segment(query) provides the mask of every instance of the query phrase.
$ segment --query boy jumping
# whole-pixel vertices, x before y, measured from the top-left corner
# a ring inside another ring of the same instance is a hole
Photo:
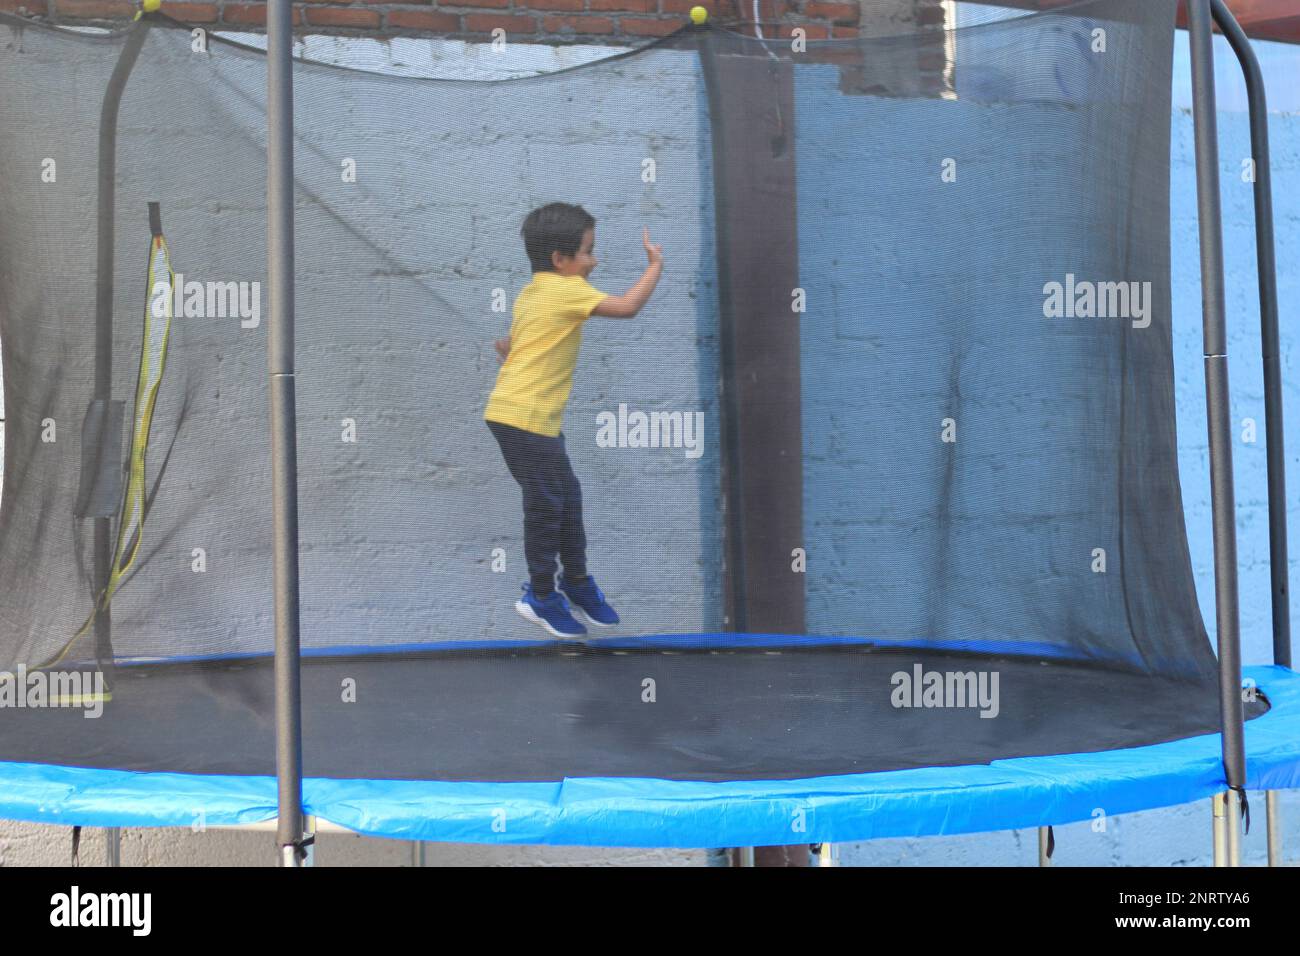
[[[508,469],[523,491],[524,545],[530,579],[515,607],[519,614],[560,638],[579,637],[588,631],[574,616],[569,605],[589,623],[600,628],[617,624],[620,619],[588,572],[580,485],[566,454],[561,422],[572,385],[584,322],[592,315],[631,319],[645,306],[662,274],[662,252],[643,229],[643,240],[649,263],[643,275],[624,296],[608,296],[586,281],[598,263],[593,254],[595,219],[579,206],[554,202],[529,212],[521,231],[534,276],[515,301],[509,338],[495,342],[503,363],[483,416],[500,447]],[[564,567],[557,592],[555,579],[557,554]]]

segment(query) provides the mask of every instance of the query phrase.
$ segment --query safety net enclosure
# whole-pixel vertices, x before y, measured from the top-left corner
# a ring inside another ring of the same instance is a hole
[[[1195,594],[1177,469],[1169,277],[1170,72],[1175,3],[1089,0],[1044,13],[989,16],[967,27],[799,44],[698,27],[569,69],[502,80],[404,78],[302,61],[294,63],[297,364],[304,771],[313,810],[366,832],[454,840],[616,843],[784,842],[1017,825],[1012,806],[1045,779],[1017,761],[1069,756],[1092,776],[1055,822],[1087,816],[1101,781],[1158,766],[1162,743],[1182,748],[1159,786],[1115,796],[1119,810],[1192,798],[1219,781],[1217,669]],[[0,319],[7,429],[0,525],[0,690],[29,704],[0,709],[0,813],[32,819],[128,824],[245,821],[273,814],[271,487],[266,372],[266,65],[263,53],[150,16],[113,35],[47,29],[0,14]],[[622,616],[621,626],[582,645],[558,643],[514,612],[524,566],[519,494],[482,419],[514,298],[532,277],[519,232],[527,211],[553,201],[580,203],[596,217],[597,289],[618,295],[642,273],[642,227],[665,249],[664,281],[633,323],[589,318],[563,432],[582,485],[591,570]],[[866,821],[875,785],[960,795],[990,773],[999,796],[967,810],[897,801],[898,822]],[[1288,671],[1267,671],[1247,715],[1280,736],[1280,701],[1300,699]],[[791,835],[787,802],[830,790],[858,807]],[[490,808],[527,806],[531,823],[503,831]],[[727,808],[747,831],[705,830]]]

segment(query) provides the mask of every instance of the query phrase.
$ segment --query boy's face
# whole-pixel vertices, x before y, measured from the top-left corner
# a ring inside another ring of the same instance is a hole
[[[587,278],[599,262],[593,255],[594,241],[594,228],[588,228],[584,233],[580,246],[576,254],[571,257],[557,251],[552,253],[552,262],[557,273],[567,276],[577,275]]]

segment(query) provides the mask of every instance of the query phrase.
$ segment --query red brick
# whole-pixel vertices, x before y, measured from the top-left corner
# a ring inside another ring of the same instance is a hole
[[[660,36],[669,34],[680,28],[682,24],[677,20],[672,18],[662,19],[649,19],[630,17],[622,17],[620,21],[620,27],[624,33],[641,36]]]
[[[519,40],[536,33],[537,19],[531,16],[499,14],[477,14],[469,13],[464,16],[464,28],[466,32],[488,34],[499,28],[505,30],[507,34],[514,33]]]
[[[162,7],[162,12],[186,23],[213,23],[217,21],[219,13],[217,6],[211,3],[165,2]]]
[[[717,17],[716,3],[700,3],[696,0],[660,0],[660,11],[665,14],[673,14],[686,15],[695,6],[702,6],[709,11],[710,18]]]
[[[843,71],[852,71],[845,75],[842,71],[840,88],[847,92],[862,92],[865,86],[862,74],[863,49],[854,43],[841,47],[832,46],[818,48],[816,52],[816,62],[820,64],[839,64]]]
[[[583,16],[545,16],[542,21],[542,27],[545,32],[552,33],[560,33],[568,31],[583,35],[612,34],[614,30],[613,20],[607,17]]]
[[[929,26],[942,26],[947,20],[946,12],[937,0],[931,0],[931,5],[923,6],[917,10],[915,20],[918,25]]]
[[[582,12],[584,8],[584,0],[515,0],[515,9],[548,10],[574,12]]]
[[[919,68],[926,71],[934,72],[943,70],[948,65],[948,58],[943,49],[930,49],[922,48],[917,50],[916,61]]]
[[[688,13],[691,8],[697,5],[703,6],[710,12],[710,18],[730,21],[730,28],[753,36],[753,0],[740,0],[741,13],[737,16],[735,3],[724,3],[719,0],[702,4],[697,0],[661,0],[661,11],[665,13]],[[786,0],[759,0],[759,18],[764,27],[764,36],[769,35],[776,26],[797,12],[794,5]]]
[[[784,39],[792,39],[794,29],[801,28],[804,32],[803,37],[808,40],[821,40],[830,38],[830,29],[827,25],[819,24],[801,23],[797,24],[783,24],[779,26],[777,35]]]
[[[11,13],[22,15],[43,16],[47,15],[47,6],[45,0],[0,0],[0,10]]]
[[[135,6],[125,0],[60,0],[56,8],[56,14],[62,18],[107,19],[129,18],[135,15]]]
[[[264,4],[232,4],[228,3],[222,9],[222,20],[227,23],[238,24],[264,25],[266,17],[266,8]],[[302,9],[295,7],[292,11],[292,21],[294,25],[302,26]]]
[[[597,11],[647,13],[657,13],[656,0],[589,0],[588,10]]]
[[[460,19],[458,15],[444,12],[427,10],[410,10],[394,9],[386,12],[386,25],[391,28],[415,30],[437,33],[454,33],[460,31]]]
[[[308,25],[356,29],[373,29],[378,27],[380,22],[380,13],[374,10],[343,7],[311,7],[306,10],[306,17]]]
[[[847,38],[855,38],[861,35],[859,27],[855,26],[837,26],[832,26],[832,38],[836,39]]]
[[[457,0],[446,0],[446,2],[438,4],[441,7],[461,7],[470,8],[465,11],[467,13],[475,9],[488,8],[495,8],[504,9],[510,7],[510,0],[464,0],[464,2],[457,2]]]
[[[850,25],[858,23],[861,11],[859,6],[853,3],[833,2],[818,2],[805,3],[803,10],[804,15],[813,18],[830,20],[835,23]]]

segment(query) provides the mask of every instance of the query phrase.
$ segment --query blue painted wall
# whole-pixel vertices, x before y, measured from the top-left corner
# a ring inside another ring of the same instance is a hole
[[[1250,154],[1244,88],[1233,54],[1220,37],[1215,39],[1233,420],[1237,431],[1234,452],[1244,661],[1263,664],[1272,660],[1263,398],[1251,185],[1241,179],[1241,161]],[[1215,612],[1200,307],[1199,254],[1186,34],[1178,33],[1175,50],[1171,161],[1174,344],[1181,475],[1187,528],[1201,608],[1212,636]],[[1286,412],[1292,579],[1300,550],[1300,525],[1296,503],[1300,494],[1300,412],[1295,321],[1300,315],[1300,280],[1294,266],[1300,251],[1300,73],[1300,47],[1257,42],[1270,96],[1270,118]],[[1210,807],[1205,803],[1112,818],[1100,834],[1085,823],[1056,829],[1058,865],[1205,865],[1211,861]],[[1035,831],[1013,831],[964,837],[877,841],[842,848],[843,863],[860,865],[1033,865],[1038,850]],[[1252,794],[1253,828],[1243,843],[1243,862],[1258,865],[1265,861],[1263,794]],[[1300,859],[1300,793],[1282,793],[1285,844],[1291,860]],[[1258,439],[1248,443],[1243,436],[1246,418],[1258,423]]]

